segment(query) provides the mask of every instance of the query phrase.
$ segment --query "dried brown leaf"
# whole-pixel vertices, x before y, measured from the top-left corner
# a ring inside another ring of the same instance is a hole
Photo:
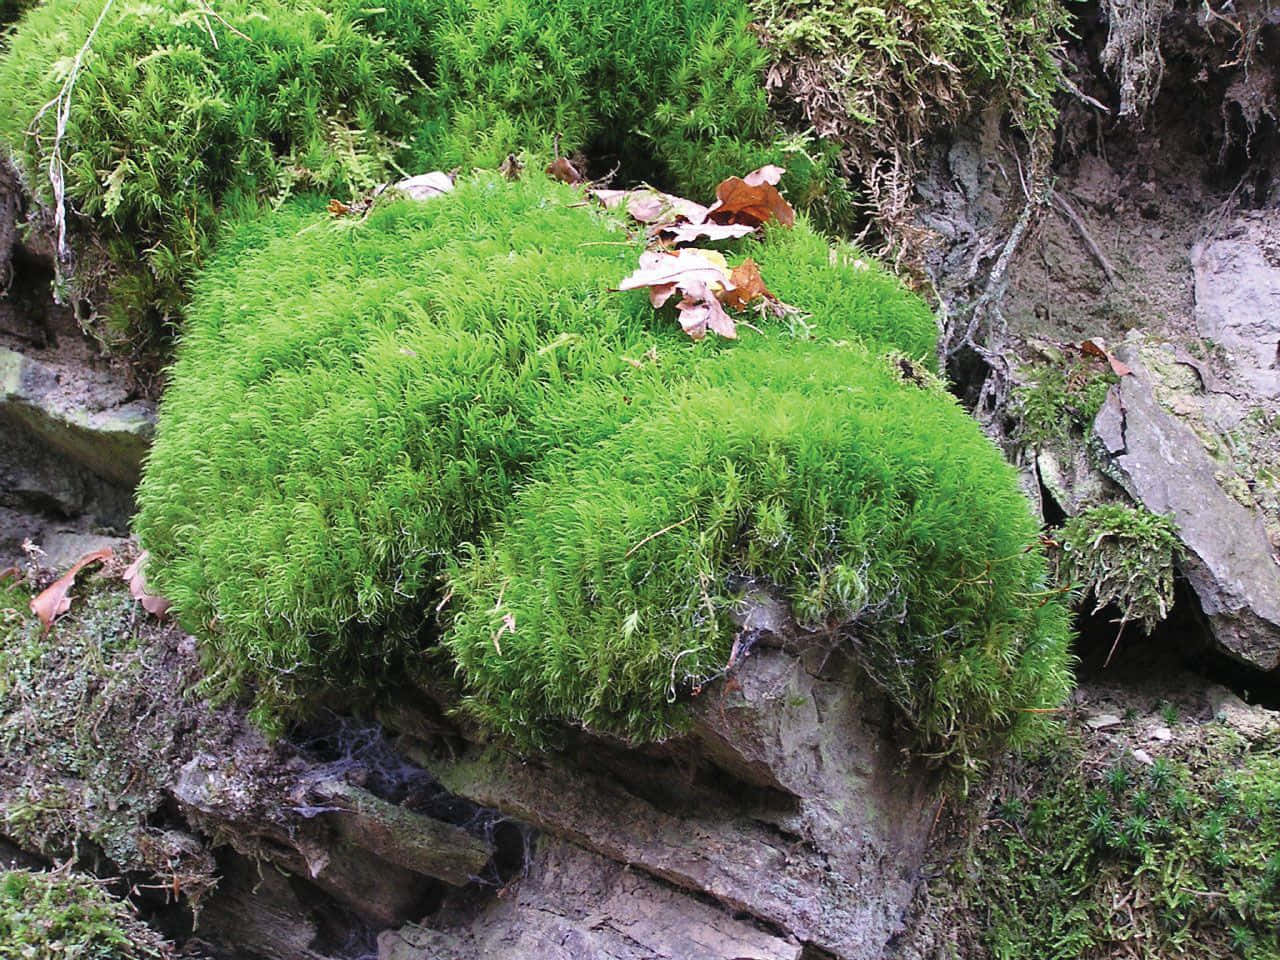
[[[111,548],[106,547],[83,556],[60,578],[31,600],[30,607],[47,631],[56,619],[70,609],[71,599],[69,592],[74,585],[76,577],[82,569],[93,563],[108,561],[113,555]]]
[[[1103,341],[1095,339],[1086,339],[1079,344],[1080,351],[1085,355],[1105,360],[1115,374],[1119,377],[1133,375],[1130,367],[1120,360],[1108,349]]]
[[[763,298],[772,300],[776,299],[764,283],[759,267],[753,259],[747,258],[738,266],[734,268],[730,275],[731,287],[726,288],[721,295],[722,302],[731,309],[743,309],[753,302]]]
[[[158,618],[164,618],[171,605],[168,599],[158,595],[152,594],[147,591],[144,571],[149,555],[149,551],[143,551],[123,573],[122,578],[128,583],[130,592],[134,599],[139,601],[147,612]]]
[[[567,184],[576,185],[584,182],[585,178],[567,157],[556,157],[546,168],[547,175]]]
[[[514,153],[509,153],[504,161],[497,170],[502,175],[509,181],[515,181],[519,180],[524,166]]]
[[[758,226],[775,219],[784,226],[791,227],[795,220],[795,211],[776,189],[774,171],[780,176],[782,168],[766,167],[748,174],[746,178],[730,177],[717,186],[717,202],[708,211],[707,220],[721,224],[734,223]]]

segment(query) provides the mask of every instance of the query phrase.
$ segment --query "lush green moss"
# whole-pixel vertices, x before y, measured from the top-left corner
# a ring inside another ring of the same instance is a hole
[[[38,960],[55,957],[70,960],[139,960],[174,956],[168,944],[136,918],[126,904],[110,896],[101,884],[85,876],[63,869],[53,872],[35,872],[23,870],[0,871],[0,956]]]
[[[729,659],[742,598],[757,584],[774,586],[809,632],[852,640],[865,665],[910,718],[922,747],[959,765],[975,762],[1008,733],[1028,733],[1038,715],[1021,710],[1055,706],[1065,691],[1063,612],[1044,592],[1045,563],[1027,548],[1037,532],[1011,472],[959,407],[943,393],[904,383],[884,358],[835,344],[826,324],[815,340],[736,350],[704,368],[663,403],[594,446],[557,459],[519,491],[498,532],[459,566],[455,581],[460,612],[446,641],[464,669],[474,709],[493,726],[534,741],[555,717],[630,736],[663,737],[679,711],[653,709],[721,671]]]
[[[1173,604],[1175,563],[1183,553],[1176,526],[1170,518],[1120,504],[1105,504],[1085,511],[1065,523],[1056,535],[1061,543],[1060,579],[1088,591],[1095,597],[1097,610],[1113,602],[1119,607],[1124,621],[1136,621],[1148,632],[1166,618]]]
[[[146,307],[175,318],[185,302],[185,285],[207,254],[223,220],[250,206],[308,189],[345,196],[407,172],[472,164],[496,166],[509,150],[549,154],[553,132],[564,134],[564,148],[618,156],[630,173],[704,196],[718,179],[775,159],[790,166],[798,197],[823,207],[843,202],[821,186],[831,178],[803,153],[785,153],[762,86],[763,58],[740,4],[701,0],[625,3],[620,0],[393,0],[373,7],[348,0],[226,0],[211,14],[183,0],[117,0],[91,41],[74,88],[62,155],[70,206],[99,225],[110,256],[96,268],[113,276],[117,312],[131,324]],[[50,0],[24,21],[0,67],[0,136],[16,148],[31,178],[48,198],[45,172],[54,149],[56,110],[38,111],[56,96],[106,0]],[[79,268],[95,269],[86,255]]]
[[[1027,381],[1014,391],[1014,407],[1019,419],[1019,438],[1026,446],[1037,447],[1064,442],[1074,433],[1079,434],[1089,430],[1110,389],[1117,379],[1110,370],[1102,367],[1093,359],[1083,359],[1068,365],[1057,363],[1038,364],[1024,369],[1022,373]]]
[[[1120,759],[1109,767],[1088,763],[1076,739],[1021,760],[1003,799],[979,839],[967,875],[958,879],[997,960],[1135,957],[1147,960],[1176,956],[1273,960],[1280,956],[1280,774],[1275,741],[1249,744],[1227,729],[1209,727],[1205,738],[1187,734],[1191,742],[1146,766]]]
[[[654,313],[644,294],[612,292],[640,252],[615,215],[584,207],[572,190],[537,179],[510,185],[485,175],[428,204],[387,204],[362,222],[325,221],[301,205],[282,212],[233,239],[200,284],[141,490],[138,527],[154,558],[156,587],[172,599],[222,671],[254,678],[267,703],[286,702],[306,679],[375,680],[408,651],[442,593],[451,588],[459,614],[449,640],[477,709],[496,722],[505,702],[520,708],[498,725],[529,740],[558,721],[581,722],[634,736],[660,736],[679,715],[667,705],[673,673],[681,691],[728,658],[733,576],[774,581],[810,627],[852,617],[871,666],[940,750],[967,747],[1035,715],[1016,712],[1060,697],[1065,680],[1061,608],[1043,600],[1044,561],[1028,551],[1036,531],[1009,469],[946,395],[901,381],[880,355],[892,349],[931,365],[936,331],[926,306],[851,252],[836,256],[804,224],[745,245],[780,298],[813,313],[807,320],[760,321],[738,341],[689,342],[669,315]],[[494,643],[491,609],[500,593],[518,631]],[[629,547],[689,514],[693,518],[626,557]],[[449,568],[452,588],[438,579],[464,542],[481,544]],[[555,664],[539,661],[537,645],[559,651]]]

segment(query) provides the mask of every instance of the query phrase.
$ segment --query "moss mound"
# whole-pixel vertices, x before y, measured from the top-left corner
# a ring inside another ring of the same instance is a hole
[[[207,255],[223,221],[252,206],[306,190],[346,196],[408,173],[460,165],[496,166],[510,150],[549,154],[552,133],[563,133],[565,147],[628,160],[628,173],[699,194],[722,178],[780,158],[782,148],[763,85],[764,54],[751,33],[743,4],[703,0],[627,3],[617,0],[394,0],[373,6],[344,0],[226,0],[213,13],[183,0],[48,0],[21,21],[0,64],[0,137],[16,151],[32,183],[51,201],[47,171],[55,155],[64,166],[67,200],[107,246],[101,264],[83,256],[80,273],[112,282],[114,314],[137,332],[140,315],[180,316],[189,279]],[[801,151],[787,160],[802,195],[813,199],[826,175]],[[40,110],[59,95],[81,50],[84,55],[70,93],[65,138],[56,138],[57,109]]]
[[[800,115],[809,128],[843,147],[842,165],[856,177],[885,238],[917,271],[928,237],[912,215],[917,179],[928,162],[920,147],[981,111],[997,110],[1031,142],[1029,179],[1035,188],[1047,174],[1057,113],[1055,98],[1065,89],[1063,40],[1071,31],[1071,12],[1060,0],[757,0],[748,0],[771,56],[770,85],[778,99]]]
[[[805,322],[764,321],[738,341],[691,342],[641,294],[613,292],[640,252],[615,215],[583,206],[577,192],[538,180],[511,185],[483,175],[436,202],[379,206],[365,222],[325,221],[300,204],[238,234],[201,280],[141,490],[138,528],[156,563],[155,579],[226,675],[256,682],[263,705],[287,704],[309,682],[374,683],[428,640],[430,611],[450,592],[444,633],[476,712],[528,743],[565,721],[639,738],[663,737],[680,718],[679,695],[722,669],[734,640],[733,611],[747,582],[766,582],[782,592],[806,627],[852,633],[870,670],[908,710],[926,742],[943,753],[967,755],[1038,715],[1018,710],[1056,702],[1066,682],[1063,610],[1042,595],[1046,573],[1030,513],[1006,464],[943,392],[901,380],[884,354],[930,359],[936,332],[928,310],[877,268],[840,256],[803,224],[746,247],[780,298],[813,313]]]
[[[63,869],[51,873],[21,870],[0,871],[0,956],[18,958],[65,958],[71,960],[161,960],[175,955],[170,945],[135,917],[126,904],[110,896],[98,881]]]

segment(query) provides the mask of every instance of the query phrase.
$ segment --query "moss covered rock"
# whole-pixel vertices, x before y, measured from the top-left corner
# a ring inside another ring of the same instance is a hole
[[[802,224],[732,252],[755,257],[776,294],[810,315],[744,329],[741,340],[692,342],[642,294],[615,292],[641,251],[615,214],[588,207],[574,190],[537,180],[513,184],[482,175],[435,202],[380,205],[362,222],[326,220],[300,204],[237,234],[200,283],[140,493],[139,532],[154,555],[156,588],[171,598],[221,674],[255,682],[262,705],[286,705],[311,683],[379,684],[429,642],[443,598],[443,638],[477,714],[531,743],[566,722],[639,739],[662,738],[680,724],[682,695],[723,668],[735,639],[734,610],[749,584],[767,584],[787,599],[804,629],[850,638],[933,750],[969,758],[1039,715],[1022,710],[1056,703],[1067,681],[1064,612],[1047,594],[1035,524],[1008,465],[942,390],[901,377],[903,356],[931,364],[935,333],[929,310],[878,268],[836,251]]]

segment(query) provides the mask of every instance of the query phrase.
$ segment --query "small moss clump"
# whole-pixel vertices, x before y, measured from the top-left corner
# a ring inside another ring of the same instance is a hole
[[[1117,380],[1116,376],[1093,361],[1086,359],[1067,366],[1049,363],[1037,365],[1024,372],[1028,382],[1016,390],[1014,408],[1019,420],[1018,438],[1029,447],[1036,448],[1065,442],[1070,436],[1088,431],[1102,406],[1110,388]]]
[[[1176,526],[1170,518],[1122,504],[1105,504],[1085,511],[1067,521],[1056,534],[1061,545],[1060,577],[1064,582],[1084,588],[1096,599],[1095,613],[1111,603],[1119,608],[1124,622],[1138,622],[1147,633],[1167,617],[1173,603],[1175,566],[1183,551]]]
[[[54,871],[0,870],[0,956],[17,960],[158,960],[175,956],[170,944],[139,920],[125,903],[111,896],[100,882],[64,868]]]
[[[1061,88],[1061,66],[1058,56],[1059,33],[1069,25],[1067,10],[1054,0],[884,0],[871,4],[845,0],[752,0],[775,50],[794,58],[817,54],[847,63],[846,72],[838,91],[850,97],[853,121],[872,127],[890,119],[922,127],[956,121],[979,96],[1006,100],[1016,123],[1028,130],[1051,129],[1057,115],[1053,100]]]
[[[1067,4],[1052,0],[749,0],[771,58],[770,85],[779,101],[790,105],[813,131],[841,147],[843,164],[854,176],[885,238],[914,259],[920,255],[924,233],[910,215],[922,161],[920,146],[981,111],[996,110],[1031,142],[1031,178],[1035,187],[1048,167],[1057,115],[1055,100],[1063,88],[1063,38],[1071,27]]]
[[[763,85],[764,56],[741,4],[702,0],[626,3],[621,0],[393,0],[373,6],[345,0],[225,0],[214,11],[180,0],[48,0],[23,20],[0,64],[0,131],[44,201],[52,202],[48,165],[62,163],[68,204],[99,243],[78,240],[80,280],[110,283],[115,318],[136,335],[181,316],[190,279],[206,258],[224,222],[251,208],[307,191],[346,198],[408,173],[472,165],[496,167],[509,152],[533,151],[530,163],[545,164],[553,134],[563,134],[563,147],[625,162],[623,174],[702,195],[720,179],[775,160],[788,166],[800,196],[839,195],[829,163],[801,151],[787,152]],[[70,65],[85,50],[72,90],[65,137],[56,138],[57,109],[43,109],[68,82]]]
[[[991,955],[999,960],[1129,957],[1151,960],[1175,956],[1272,960],[1280,956],[1280,770],[1274,742],[1247,743],[1229,730],[1209,728],[1206,738],[1146,766],[1122,760],[1100,770],[1083,761],[1081,743],[1075,738],[1020,759],[1015,777],[1005,786],[1012,794],[979,837],[967,875],[961,880]]]
[[[643,740],[667,735],[680,723],[682,694],[723,667],[733,641],[732,610],[748,580],[778,588],[808,630],[852,633],[868,664],[936,752],[976,763],[985,745],[1036,725],[1032,708],[1054,705],[1067,687],[1065,612],[1045,591],[1047,572],[1029,510],[1008,467],[959,407],[939,389],[898,377],[902,356],[931,367],[937,331],[926,307],[878,268],[832,251],[803,223],[731,252],[756,258],[776,295],[811,314],[809,319],[761,320],[738,340],[692,342],[642,294],[615,292],[641,251],[617,215],[585,205],[576,191],[535,178],[511,185],[486,174],[429,203],[390,202],[362,221],[326,221],[305,205],[292,206],[234,237],[200,284],[139,496],[138,530],[152,553],[156,588],[172,599],[221,676],[252,682],[268,711],[297,700],[316,681],[375,686],[433,640],[432,612],[444,599],[444,647],[454,658],[473,710],[526,743],[567,722]]]

